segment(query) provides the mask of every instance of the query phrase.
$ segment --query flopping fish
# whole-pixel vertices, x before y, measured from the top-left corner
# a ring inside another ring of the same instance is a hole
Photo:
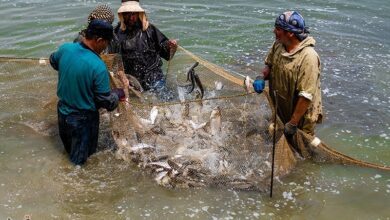
[[[196,74],[195,69],[199,64],[198,62],[195,62],[188,71],[187,74],[187,82],[190,82],[190,84],[184,85],[179,85],[179,87],[189,87],[188,89],[188,93],[192,93],[197,85],[198,89],[199,88],[201,96],[199,97],[203,98],[204,92],[204,88],[199,76]]]
[[[195,82],[196,84],[194,76],[195,72],[195,67],[197,67],[199,63],[197,62],[195,62],[192,67],[188,70],[187,75],[187,81],[190,81],[191,83],[191,89],[189,91],[190,94],[194,89],[195,87]]]
[[[212,111],[210,117],[210,127],[211,133],[212,135],[216,135],[220,133],[221,129],[221,110],[219,106],[216,106]]]

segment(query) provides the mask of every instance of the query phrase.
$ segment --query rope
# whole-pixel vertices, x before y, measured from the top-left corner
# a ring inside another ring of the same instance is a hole
[[[215,64],[209,62],[197,56],[196,55],[180,46],[178,46],[178,49],[182,50],[184,52],[202,65],[211,71],[220,76],[238,85],[243,86],[244,86],[244,80],[241,79],[234,76],[230,73]]]
[[[159,104],[153,103],[141,104],[136,102],[126,101],[130,104],[137,107],[147,107],[158,106],[158,107],[175,105],[179,104],[183,105],[184,104],[194,103],[195,102],[216,100],[227,99],[231,99],[239,97],[243,97],[251,95],[256,94],[255,92],[252,92],[248,93],[243,93],[235,95],[229,96],[223,96],[207,98],[203,99],[187,100],[183,102],[179,101],[175,102],[157,103]]]
[[[24,58],[8,57],[0,57],[0,62],[38,62],[39,65],[47,65],[49,61],[49,59],[47,58],[30,58],[26,57]]]

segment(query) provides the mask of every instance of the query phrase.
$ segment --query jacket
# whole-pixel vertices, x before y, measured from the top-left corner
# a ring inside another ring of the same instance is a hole
[[[114,39],[110,47],[109,53],[121,53],[125,71],[126,74],[129,74],[137,78],[145,90],[149,90],[156,83],[164,78],[162,67],[163,63],[161,57],[168,61],[170,58],[169,39],[154,26],[151,23],[145,31],[143,31],[139,22],[131,31],[127,29],[124,31],[120,29],[120,23],[114,28]]]
[[[282,44],[275,42],[266,57],[265,64],[271,67],[270,78],[270,90],[273,101],[278,100],[278,113],[282,121],[285,123],[289,121],[295,109],[295,106],[299,96],[302,96],[311,102],[308,109],[302,119],[314,123],[320,123],[322,120],[322,104],[320,78],[320,59],[317,53],[314,49],[315,41],[312,37],[306,37],[295,50],[289,53],[287,52]],[[274,97],[273,91],[277,90],[277,97]]]

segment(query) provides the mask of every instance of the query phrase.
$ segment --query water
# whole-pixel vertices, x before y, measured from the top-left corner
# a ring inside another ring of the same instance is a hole
[[[25,214],[31,214],[33,219],[191,219],[331,219],[390,219],[390,174],[375,170],[337,165],[319,164],[308,161],[301,162],[293,173],[288,177],[276,182],[273,200],[265,194],[217,189],[202,189],[172,190],[159,187],[138,168],[116,159],[110,150],[103,151],[92,157],[85,167],[76,168],[70,164],[58,139],[40,135],[22,124],[31,118],[40,116],[40,106],[50,98],[56,78],[54,73],[49,76],[28,72],[15,74],[0,74],[0,165],[0,218],[22,219]],[[248,1],[226,0],[221,2],[178,0],[165,2],[150,0],[142,4],[147,10],[150,18],[167,36],[178,39],[181,45],[203,57],[226,68],[251,76],[262,67],[263,59],[273,40],[272,28],[274,19],[278,13],[290,8],[297,9],[303,14],[316,40],[323,67],[322,76],[323,98],[326,117],[324,123],[317,128],[318,136],[328,144],[349,155],[372,162],[390,165],[390,31],[390,2],[382,0],[330,1],[311,0],[299,1]],[[0,47],[2,56],[33,57],[46,57],[62,43],[73,40],[78,30],[84,27],[88,13],[101,1],[62,1],[34,0],[18,1],[0,0]],[[109,1],[110,6],[116,10],[120,1]]]

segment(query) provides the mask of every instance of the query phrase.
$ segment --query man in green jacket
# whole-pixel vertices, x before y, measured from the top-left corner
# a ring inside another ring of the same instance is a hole
[[[276,39],[269,52],[265,60],[265,67],[262,71],[262,76],[256,79],[253,84],[255,91],[261,93],[264,86],[264,79],[269,79],[270,94],[274,103],[277,99],[278,106],[277,111],[279,117],[285,125],[284,133],[288,137],[293,136],[298,128],[309,134],[314,135],[315,125],[322,121],[322,108],[320,78],[320,60],[318,55],[314,49],[315,41],[312,37],[308,36],[309,32],[304,20],[302,16],[296,11],[288,11],[279,15],[276,19],[274,33]]]
[[[58,106],[58,117],[59,131],[61,139],[67,152],[70,156],[70,160],[76,165],[80,165],[84,164],[88,157],[96,152],[98,139],[99,123],[99,114],[98,109],[102,107],[110,111],[115,109],[118,105],[118,100],[124,100],[125,97],[123,89],[111,90],[109,84],[109,74],[104,62],[100,58],[99,54],[106,48],[113,36],[113,28],[111,24],[104,20],[95,19],[91,21],[85,33],[85,37],[82,42],[74,43],[66,43],[60,46],[60,48],[50,56],[50,62],[52,67],[58,71],[58,78],[57,95],[59,99]]]

